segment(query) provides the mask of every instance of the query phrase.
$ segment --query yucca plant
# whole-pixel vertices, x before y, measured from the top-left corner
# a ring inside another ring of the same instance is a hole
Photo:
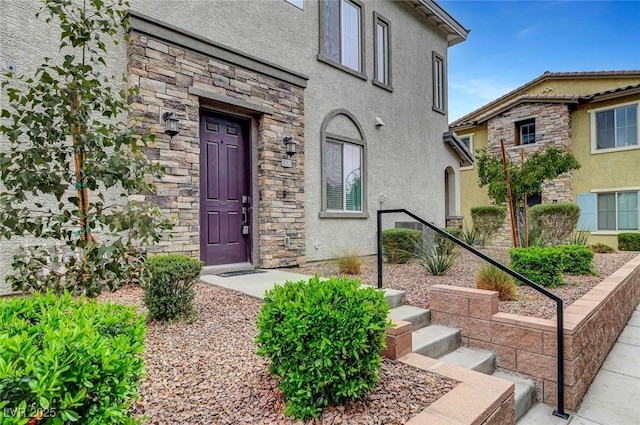
[[[462,240],[469,245],[473,246],[476,242],[477,239],[479,239],[479,234],[478,232],[473,226],[469,227],[465,224],[462,230],[462,233],[460,239]]]
[[[477,289],[497,291],[500,300],[515,300],[517,297],[517,289],[513,279],[510,275],[494,265],[485,262],[479,269],[476,275],[476,285]]]
[[[589,231],[582,230],[578,230],[578,231],[573,232],[569,241],[568,245],[578,245],[587,246],[590,235]]]
[[[452,242],[444,239],[433,248],[424,246],[423,244],[418,245],[416,251],[416,259],[419,264],[427,269],[432,275],[437,276],[444,274],[448,270],[453,267],[458,256],[457,246]]]

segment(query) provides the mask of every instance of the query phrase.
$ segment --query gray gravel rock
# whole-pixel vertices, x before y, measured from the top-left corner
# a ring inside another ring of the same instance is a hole
[[[442,276],[433,276],[424,268],[415,262],[404,264],[383,264],[383,287],[406,291],[406,304],[429,309],[429,289],[432,285],[440,284],[475,288],[475,276],[482,260],[467,251],[460,253],[454,266]],[[606,254],[594,254],[594,265],[600,276],[563,276],[567,284],[550,290],[565,301],[565,307],[571,304],[616,270],[636,256],[639,252],[617,252]],[[499,311],[541,318],[553,318],[556,313],[555,303],[529,287],[518,286],[518,301],[499,301]],[[286,270],[312,275],[316,274],[327,277],[340,275],[338,267],[334,262],[326,261],[304,265],[299,268]],[[376,256],[366,256],[359,277],[364,284],[377,285],[377,267]],[[482,249],[483,253],[506,264],[509,262],[508,248],[492,248]]]
[[[137,413],[148,416],[147,424],[233,425],[242,424],[293,424],[300,423],[283,415],[285,400],[277,387],[278,383],[268,372],[266,362],[255,354],[256,321],[261,303],[257,300],[226,289],[200,284],[197,289],[196,307],[198,318],[194,324],[176,323],[169,325],[156,322],[149,323],[146,341],[145,363],[147,375],[140,388],[141,398],[136,408]],[[374,391],[367,397],[344,406],[327,407],[318,419],[308,421],[307,424],[373,424],[388,425],[403,424],[454,387],[455,381],[397,362],[385,359],[381,368],[381,379]],[[113,293],[103,293],[98,300],[137,305],[142,312],[142,290],[131,285]]]

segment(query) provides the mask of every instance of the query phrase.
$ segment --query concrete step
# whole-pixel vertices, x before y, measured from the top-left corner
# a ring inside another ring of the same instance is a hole
[[[489,375],[493,374],[495,370],[495,353],[485,350],[461,347],[454,351],[438,359],[443,362],[479,372]]]
[[[516,421],[520,420],[531,408],[535,404],[537,396],[534,382],[530,380],[499,371],[495,371],[492,376],[514,382],[515,386]]]
[[[435,325],[431,325],[412,332],[412,342],[413,352],[422,355],[433,358],[438,358],[450,353],[460,347],[461,341],[460,330],[445,326]]]
[[[396,320],[401,320],[409,322],[412,324],[412,330],[414,331],[429,325],[431,322],[430,310],[407,305],[403,305],[391,309],[389,313],[389,317]]]
[[[405,292],[400,290],[396,290],[387,288],[382,289],[385,294],[385,298],[389,304],[390,308],[394,308],[402,306],[405,304]]]

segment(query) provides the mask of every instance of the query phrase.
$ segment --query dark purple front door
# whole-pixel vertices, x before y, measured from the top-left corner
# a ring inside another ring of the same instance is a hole
[[[242,121],[237,121],[232,118],[202,112],[200,128],[200,186],[201,258],[207,266],[243,262],[249,261],[249,169],[248,135]]]

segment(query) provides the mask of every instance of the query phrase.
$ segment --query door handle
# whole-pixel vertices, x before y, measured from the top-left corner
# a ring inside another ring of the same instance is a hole
[[[248,220],[247,213],[248,215],[247,208],[247,207],[242,207],[243,222],[244,224],[248,224]]]

